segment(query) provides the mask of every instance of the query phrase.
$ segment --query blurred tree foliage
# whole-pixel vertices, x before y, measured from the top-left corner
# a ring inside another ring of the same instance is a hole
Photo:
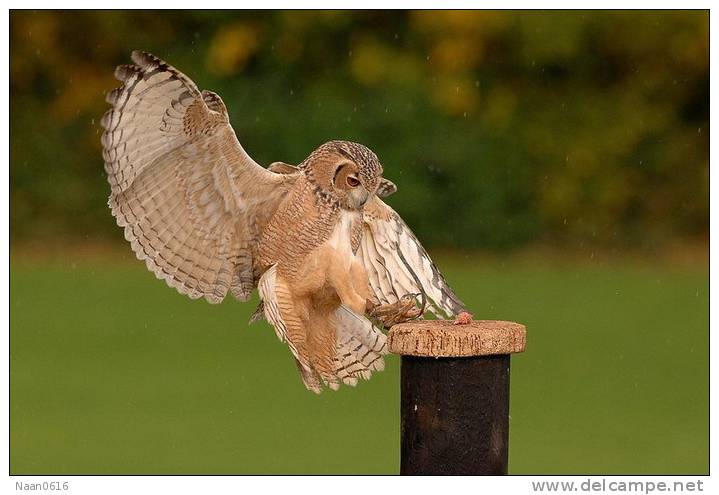
[[[104,93],[118,84],[111,78],[114,65],[128,62],[131,49],[147,50],[169,61],[205,88],[218,92],[225,100],[240,141],[260,163],[282,160],[297,164],[317,145],[331,139],[353,139],[375,150],[400,190],[389,200],[428,245],[455,247],[507,247],[540,240],[573,245],[651,246],[677,238],[703,236],[708,232],[708,140],[709,136],[708,13],[703,11],[619,12],[365,11],[361,12],[295,11],[232,12],[222,11],[12,11],[10,18],[11,235],[16,239],[82,236],[87,238],[120,237],[105,203],[108,191],[102,167],[99,119],[105,110]]]

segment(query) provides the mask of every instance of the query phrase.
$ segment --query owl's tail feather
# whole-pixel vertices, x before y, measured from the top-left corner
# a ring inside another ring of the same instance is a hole
[[[336,326],[336,336],[337,350],[334,361],[336,375],[345,385],[356,386],[358,378],[369,379],[373,371],[382,371],[384,367],[384,361],[383,357],[388,351],[386,336],[366,318],[355,313],[345,305],[340,305],[335,312]]]
[[[322,391],[322,382],[316,372],[311,368],[303,364],[298,360],[298,359],[294,359],[299,373],[303,383],[307,389],[319,395]]]

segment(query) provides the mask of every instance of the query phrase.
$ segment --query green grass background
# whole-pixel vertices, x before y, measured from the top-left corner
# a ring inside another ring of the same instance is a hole
[[[11,262],[10,298],[11,474],[399,473],[399,358],[389,356],[386,371],[357,386],[316,396],[303,389],[289,353],[266,324],[246,325],[255,303],[242,304],[229,300],[218,307],[184,298],[155,279],[140,263],[119,257],[86,258],[79,253],[67,261],[14,258]],[[535,261],[465,256],[437,258],[446,276],[479,319],[511,319],[528,325],[528,351],[512,359],[510,473],[665,473],[708,474],[708,267],[634,261]]]

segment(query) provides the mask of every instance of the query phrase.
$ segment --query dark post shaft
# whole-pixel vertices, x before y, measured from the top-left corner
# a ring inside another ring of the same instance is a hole
[[[459,357],[423,357],[403,355],[401,373],[401,475],[496,475],[507,474],[508,459],[510,355],[498,355]]]

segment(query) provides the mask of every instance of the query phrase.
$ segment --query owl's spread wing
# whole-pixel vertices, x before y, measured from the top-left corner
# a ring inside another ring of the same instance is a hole
[[[102,134],[103,155],[111,189],[109,205],[138,258],[146,261],[148,268],[172,287],[194,299],[203,297],[212,303],[219,303],[229,291],[238,299],[247,300],[254,286],[253,248],[261,230],[289,188],[290,176],[276,174],[263,168],[251,159],[239,143],[231,126],[224,103],[216,93],[199,90],[192,80],[163,61],[149,54],[135,51],[132,55],[133,65],[118,66],[114,76],[124,84],[106,95],[111,107],[100,122],[106,131]]]
[[[438,316],[453,317],[464,310],[464,305],[457,297],[411,230],[394,210],[376,196],[365,205],[363,217],[364,221],[363,234],[358,253],[361,257],[369,278],[370,288],[380,302],[385,304],[397,302],[404,294],[425,294],[427,309]]]
[[[379,198],[384,198],[396,192],[397,186],[391,181],[387,179],[382,177],[379,182],[376,194]]]

